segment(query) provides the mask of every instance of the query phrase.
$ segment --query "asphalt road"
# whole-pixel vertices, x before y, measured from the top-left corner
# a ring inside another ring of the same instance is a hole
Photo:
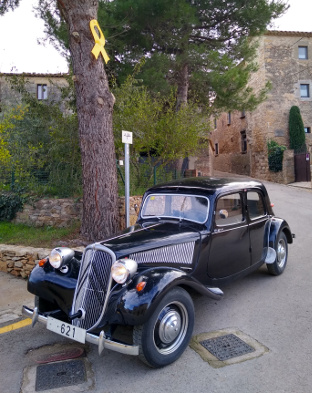
[[[289,186],[266,183],[274,208],[275,214],[287,220],[296,237],[294,244],[289,247],[288,265],[284,273],[278,277],[269,276],[264,266],[255,273],[224,288],[225,296],[218,302],[199,295],[194,297],[196,315],[194,335],[225,329],[234,329],[239,330],[267,348],[266,352],[260,357],[219,368],[214,368],[189,347],[178,361],[165,368],[156,370],[150,369],[135,358],[108,351],[100,358],[97,353],[97,348],[86,344],[84,358],[88,379],[86,383],[58,389],[49,389],[44,392],[72,392],[85,391],[107,393],[190,392],[207,393],[310,393],[312,389],[312,307],[311,284],[312,280],[311,261],[312,238],[311,234],[312,212],[312,190],[300,189]],[[0,334],[0,393],[26,393],[35,391],[35,377],[38,370],[38,360],[50,353],[59,352],[62,345],[68,350],[81,345],[66,341],[37,324],[33,329],[30,325]],[[24,319],[18,315],[22,303],[32,304],[32,297],[26,293],[26,281],[6,276],[3,272],[0,276],[0,329]]]

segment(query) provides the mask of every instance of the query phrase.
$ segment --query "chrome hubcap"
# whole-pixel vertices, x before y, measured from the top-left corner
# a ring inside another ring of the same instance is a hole
[[[188,324],[188,314],[186,309],[184,305],[177,301],[172,303],[171,303],[164,307],[159,314],[156,322],[154,328],[154,343],[157,350],[163,355],[167,355],[177,350],[183,342],[187,332]]]
[[[181,329],[181,318],[177,311],[172,311],[167,314],[164,317],[160,322],[159,327],[159,337],[162,342],[168,344],[174,340],[178,335]]]
[[[286,261],[286,245],[284,239],[280,239],[278,243],[277,252],[277,261],[279,266],[282,267],[283,267]]]

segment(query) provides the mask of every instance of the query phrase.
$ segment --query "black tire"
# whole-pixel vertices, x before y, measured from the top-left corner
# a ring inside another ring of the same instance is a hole
[[[134,326],[133,333],[133,340],[134,344],[139,346],[139,358],[145,363],[151,367],[156,368],[165,366],[177,360],[185,350],[190,340],[193,330],[195,316],[193,302],[189,294],[183,288],[177,287],[166,294],[157,307],[149,320],[145,324],[138,326]]]
[[[277,241],[275,247],[276,255],[276,259],[274,263],[272,264],[267,264],[267,268],[270,274],[277,276],[278,275],[282,274],[286,267],[288,255],[288,247],[287,240],[286,236],[284,232],[281,232],[278,236]]]

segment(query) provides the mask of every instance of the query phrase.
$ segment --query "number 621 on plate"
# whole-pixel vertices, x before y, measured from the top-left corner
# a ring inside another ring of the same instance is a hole
[[[47,329],[52,331],[65,337],[72,339],[81,343],[85,343],[86,331],[86,330],[59,320],[52,317],[48,317],[47,322]]]

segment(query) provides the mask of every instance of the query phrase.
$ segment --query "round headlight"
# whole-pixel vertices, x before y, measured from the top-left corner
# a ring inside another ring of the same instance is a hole
[[[52,250],[49,256],[49,261],[50,265],[56,269],[58,269],[63,265],[68,262],[72,259],[74,255],[74,251],[69,248],[65,247],[61,247],[63,248],[56,248]]]
[[[112,277],[117,283],[122,284],[124,283],[130,278],[134,275],[137,270],[137,262],[133,260],[129,259],[120,259],[113,264],[111,269]]]

